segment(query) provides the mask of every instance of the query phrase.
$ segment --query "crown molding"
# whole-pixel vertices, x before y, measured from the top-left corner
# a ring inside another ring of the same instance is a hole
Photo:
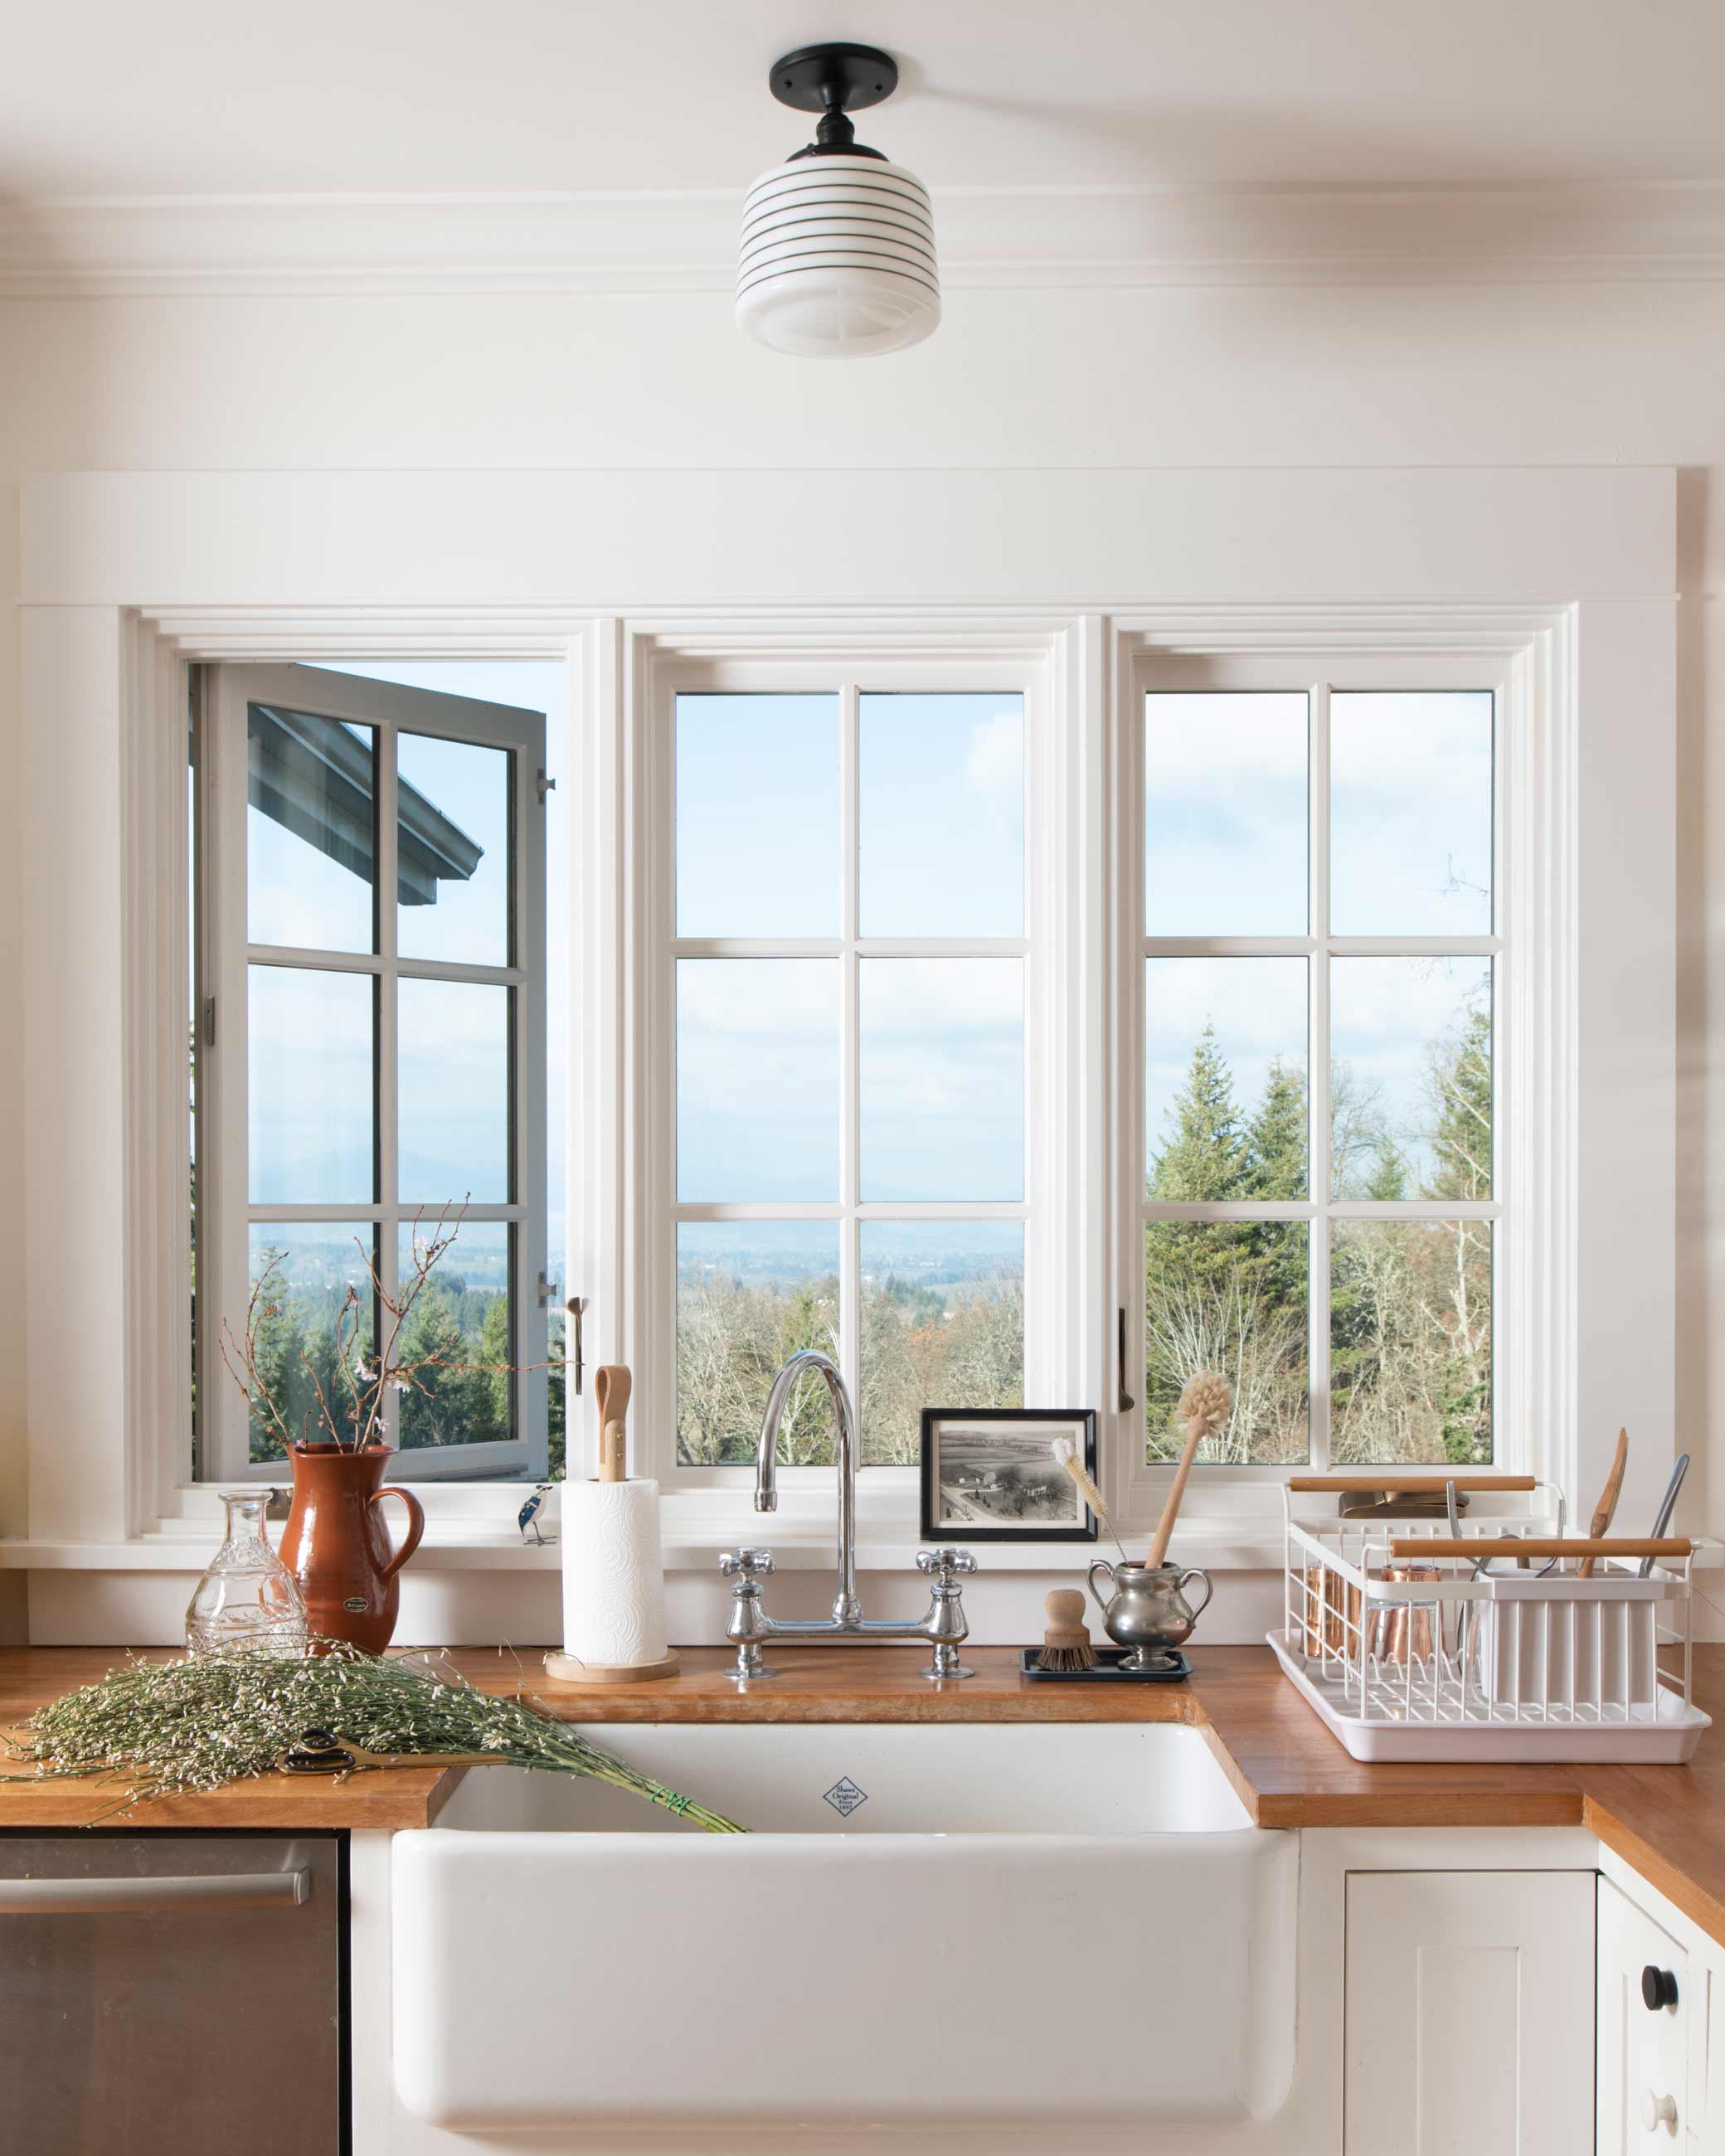
[[[1507,189],[1205,188],[950,189],[933,192],[944,283],[953,289],[1408,283],[1693,281],[1725,278],[1725,184]],[[507,293],[718,293],[730,290],[742,189],[725,191],[470,196],[264,196],[30,199],[0,203],[0,296]]]

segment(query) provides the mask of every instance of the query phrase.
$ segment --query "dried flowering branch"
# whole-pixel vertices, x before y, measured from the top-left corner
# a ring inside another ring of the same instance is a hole
[[[339,1414],[303,1342],[298,1358],[316,1404],[316,1420],[322,1438],[347,1451],[382,1442],[384,1411],[390,1392],[432,1397],[425,1376],[434,1371],[462,1374],[516,1374],[516,1366],[505,1363],[472,1363],[439,1351],[403,1361],[400,1351],[408,1320],[438,1264],[457,1240],[467,1207],[465,1199],[458,1206],[444,1204],[430,1231],[422,1235],[424,1214],[416,1214],[408,1275],[393,1294],[386,1289],[374,1256],[360,1239],[355,1239],[371,1294],[350,1283],[335,1316],[335,1359],[347,1398]],[[311,1442],[311,1414],[308,1410],[296,1441],[272,1392],[261,1348],[266,1327],[282,1314],[280,1253],[274,1253],[263,1268],[251,1293],[243,1340],[237,1339],[224,1319],[218,1341],[223,1360],[255,1414],[284,1446]],[[385,1317],[385,1336],[373,1367],[368,1368],[362,1348],[368,1301],[372,1300]]]
[[[601,1749],[529,1699],[495,1697],[469,1684],[446,1657],[375,1658],[340,1640],[320,1640],[304,1660],[244,1645],[161,1665],[138,1661],[40,1709],[0,1745],[0,1755],[18,1762],[21,1771],[0,1774],[0,1781],[94,1777],[112,1784],[116,1796],[104,1820],[151,1798],[214,1789],[235,1780],[274,1772],[285,1756],[320,1737],[319,1748],[350,1746],[366,1764],[482,1761],[588,1778],[634,1793],[711,1833],[744,1832],[734,1821],[680,1795]]]

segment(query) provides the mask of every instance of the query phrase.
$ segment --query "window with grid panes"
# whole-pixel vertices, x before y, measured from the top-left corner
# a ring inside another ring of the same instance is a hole
[[[1307,679],[1296,661],[1281,687],[1147,687],[1142,701],[1142,1219],[1146,1459],[1153,1463],[1178,1451],[1172,1411],[1186,1378],[1202,1368],[1224,1371],[1237,1388],[1233,1419],[1199,1457],[1221,1466],[1481,1465],[1493,1459],[1494,982],[1502,949],[1494,906],[1494,692],[1489,688],[1367,687]]]
[[[1032,1223],[1026,1176],[1024,697],[1018,690],[877,690],[847,680],[797,691],[685,691],[673,697],[675,827],[670,946],[675,1073],[674,1235],[676,1457],[690,1470],[752,1460],[771,1378],[791,1352],[813,1345],[837,1358],[858,1400],[864,1465],[913,1464],[924,1406],[1021,1405],[1024,1389],[1024,1249]],[[819,1388],[808,1388],[785,1415],[780,1457],[793,1467],[830,1458],[832,1416]]]

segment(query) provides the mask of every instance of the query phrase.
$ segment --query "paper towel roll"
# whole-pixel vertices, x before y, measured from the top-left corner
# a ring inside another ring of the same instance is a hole
[[[570,1481],[562,1486],[561,1527],[565,1653],[585,1663],[633,1667],[661,1661],[667,1654],[658,1483],[648,1478],[622,1481]]]

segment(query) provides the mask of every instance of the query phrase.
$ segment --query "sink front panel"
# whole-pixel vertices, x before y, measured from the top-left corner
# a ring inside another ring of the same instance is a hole
[[[1246,1827],[1195,1732],[1174,1728],[840,1727],[595,1730],[675,1786],[769,1830],[711,1838],[613,1794],[501,1769],[475,1769],[436,1827],[394,1838],[393,1901],[394,2074],[403,2105],[427,2123],[467,2132],[635,2125],[1023,2123],[1027,2120],[1224,2122],[1269,2115],[1284,2097],[1293,2059],[1296,1840]],[[1111,1822],[1132,1811],[1162,1823],[1135,1831]],[[619,1805],[640,1831],[608,1830]],[[1065,1808],[1072,1824],[1048,1831],[1049,1810]],[[1014,1812],[1044,1830],[1014,1830]]]

